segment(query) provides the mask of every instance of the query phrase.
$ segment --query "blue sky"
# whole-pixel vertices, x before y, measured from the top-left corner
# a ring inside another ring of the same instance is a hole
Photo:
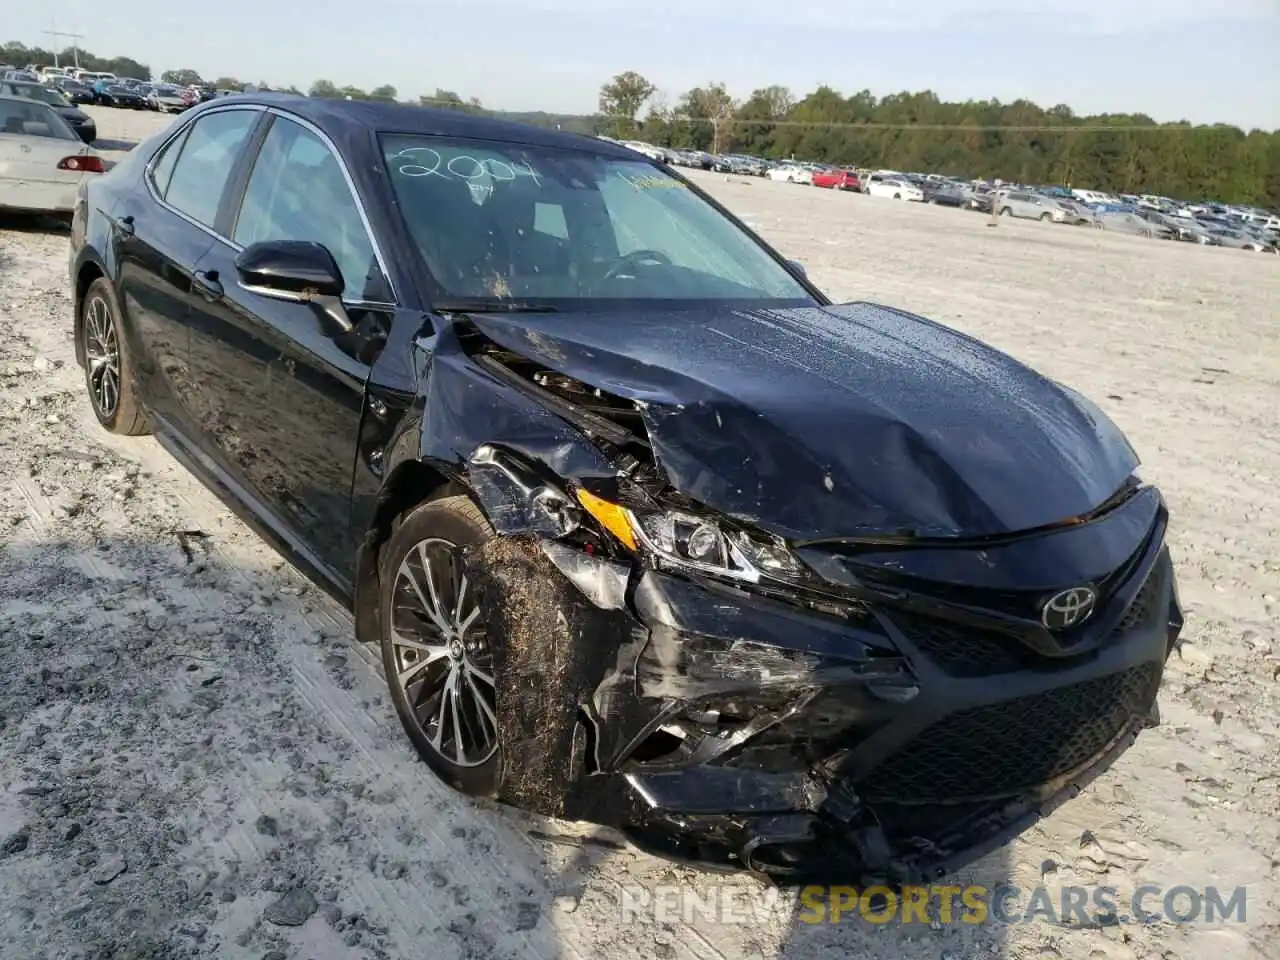
[[[391,82],[405,98],[443,87],[499,108],[577,111],[593,110],[599,85],[617,71],[634,68],[648,77],[672,101],[692,85],[722,79],[737,97],[774,82],[801,94],[824,82],[848,94],[867,87],[877,94],[930,88],[946,99],[1026,97],[1047,106],[1064,101],[1079,112],[1139,111],[1160,119],[1226,123],[1280,129],[1280,0],[916,0],[896,4],[851,0],[312,0],[221,0],[192,6],[176,0],[56,0],[50,3],[19,3],[3,17],[2,39],[48,46],[52,26],[85,34],[82,44],[96,53],[131,55],[157,69],[191,66],[203,74],[307,86],[318,77],[365,87]]]

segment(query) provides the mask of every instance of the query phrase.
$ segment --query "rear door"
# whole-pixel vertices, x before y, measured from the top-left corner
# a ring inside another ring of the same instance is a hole
[[[218,296],[200,305],[196,337],[207,342],[210,349],[192,352],[196,376],[207,379],[222,378],[228,388],[219,394],[223,431],[209,436],[223,462],[299,543],[342,579],[351,581],[355,545],[349,524],[351,492],[366,382],[394,310],[389,283],[341,157],[319,130],[298,119],[274,113],[244,188],[243,199],[227,224],[231,242],[214,244],[199,264],[198,273],[217,284]],[[343,298],[354,332],[343,334],[311,305],[279,300],[247,290],[239,284],[234,260],[239,249],[274,239],[320,242],[331,251],[347,283]]]
[[[192,283],[197,262],[216,241],[213,224],[234,169],[262,112],[251,107],[207,113],[180,128],[153,157],[143,175],[145,190],[124,196],[113,211],[119,266],[118,295],[124,312],[137,374],[152,413],[194,441],[221,385],[218,380],[202,381],[193,376],[190,360],[191,341],[188,324],[199,296]]]

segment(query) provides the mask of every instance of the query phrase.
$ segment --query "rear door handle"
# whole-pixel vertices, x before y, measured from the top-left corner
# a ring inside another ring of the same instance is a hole
[[[222,298],[224,294],[224,289],[218,278],[218,271],[196,271],[193,275],[193,287],[199,291],[206,299],[212,302]]]

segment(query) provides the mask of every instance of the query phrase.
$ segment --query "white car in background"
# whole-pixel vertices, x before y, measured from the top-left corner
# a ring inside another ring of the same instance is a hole
[[[870,176],[867,187],[867,194],[874,197],[881,197],[906,201],[923,202],[924,197],[923,190],[906,180],[890,177],[877,173]]]
[[[767,170],[766,175],[769,179],[782,182],[795,183],[808,185],[812,183],[812,171],[808,168],[793,164],[784,164]]]
[[[666,151],[656,146],[642,141],[631,140],[629,141],[623,141],[622,145],[637,152],[642,154],[650,159],[660,162],[666,162],[667,158]]]
[[[66,122],[47,104],[24,97],[0,96],[0,210],[52,214],[68,217],[73,213],[78,188],[86,177],[99,175],[105,172],[103,160],[92,148],[85,144]]]

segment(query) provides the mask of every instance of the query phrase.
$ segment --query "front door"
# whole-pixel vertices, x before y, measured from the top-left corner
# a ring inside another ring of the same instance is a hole
[[[292,534],[333,572],[350,581],[356,548],[350,526],[351,489],[366,383],[382,332],[390,322],[390,297],[367,230],[337,155],[326,141],[302,123],[275,115],[246,182],[242,201],[229,222],[231,244],[215,244],[200,262],[196,273],[205,284],[206,299],[193,319],[193,330],[216,330],[216,362],[205,373],[212,381],[221,376],[222,433],[206,433],[222,461]],[[356,331],[344,335],[311,305],[274,299],[241,287],[234,264],[238,250],[260,241],[305,240],[326,245],[347,279],[344,300]]]

